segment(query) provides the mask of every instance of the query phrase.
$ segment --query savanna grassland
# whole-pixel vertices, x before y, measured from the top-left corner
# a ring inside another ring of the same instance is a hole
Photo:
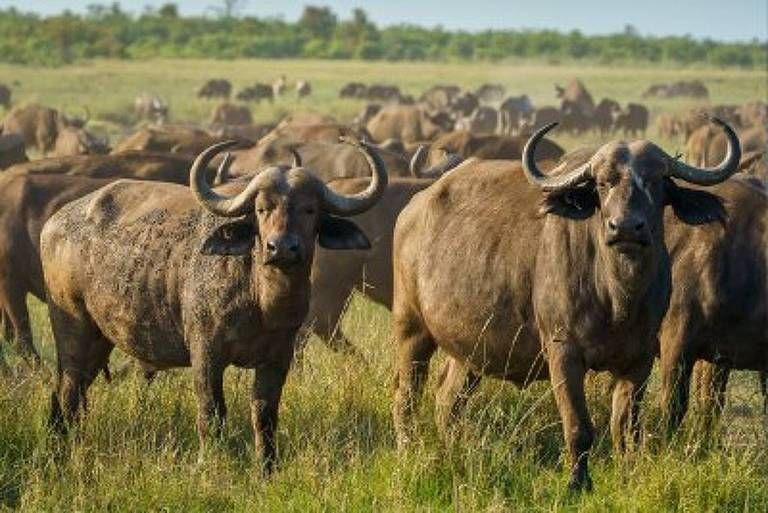
[[[113,355],[114,382],[97,379],[89,392],[89,412],[84,422],[65,440],[50,435],[46,424],[55,358],[45,306],[30,299],[36,343],[45,358],[45,368],[29,369],[6,344],[3,348],[12,371],[0,378],[0,510],[41,511],[404,511],[686,511],[768,511],[768,457],[765,419],[755,373],[734,372],[729,391],[729,404],[714,435],[704,437],[695,405],[681,433],[668,444],[663,441],[656,380],[652,381],[643,412],[644,436],[642,447],[621,458],[611,453],[608,431],[610,378],[598,375],[590,377],[589,393],[597,434],[592,465],[595,492],[569,496],[561,430],[549,383],[538,383],[524,390],[487,379],[472,401],[458,439],[449,449],[439,442],[431,417],[434,370],[420,415],[420,440],[405,453],[396,452],[390,414],[393,374],[388,312],[360,297],[354,297],[342,325],[369,362],[364,367],[313,341],[301,368],[292,370],[283,396],[279,434],[280,464],[272,478],[261,478],[254,463],[248,403],[251,373],[231,368],[225,376],[229,415],[223,438],[199,463],[191,375],[185,370],[165,372],[149,384],[117,354]],[[316,110],[349,121],[362,103],[336,98],[339,87],[348,81],[390,82],[415,95],[433,84],[447,82],[471,87],[487,81],[503,83],[511,94],[528,93],[536,105],[555,104],[553,84],[579,76],[598,100],[606,95],[622,102],[641,101],[640,94],[651,82],[701,78],[710,89],[711,103],[738,103],[767,97],[766,72],[705,69],[661,69],[626,67],[569,67],[523,62],[515,64],[376,64],[351,61],[228,61],[160,60],[139,62],[93,61],[61,68],[40,68],[0,65],[0,82],[13,83],[16,103],[36,101],[73,111],[87,105],[93,114],[93,127],[116,138],[133,123],[132,100],[143,90],[167,99],[174,121],[205,123],[215,102],[194,99],[194,89],[208,77],[231,79],[236,89],[256,81],[271,81],[283,72],[291,79],[310,79],[315,94],[301,103],[293,97],[253,107],[255,121],[271,121],[296,110]],[[697,104],[687,100],[655,100],[646,102],[654,113],[682,110]],[[599,140],[594,134],[581,139],[554,137],[568,149]],[[670,152],[682,148],[682,141],[660,141]]]

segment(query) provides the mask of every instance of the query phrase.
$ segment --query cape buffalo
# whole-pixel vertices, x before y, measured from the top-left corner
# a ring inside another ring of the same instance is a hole
[[[296,82],[296,92],[299,99],[309,96],[312,92],[312,88],[311,83],[305,80],[300,80]]]
[[[554,125],[545,126],[532,137],[524,151],[521,173],[515,164],[503,161],[467,162],[412,199],[397,219],[393,247],[393,337],[396,348],[396,389],[393,412],[399,447],[407,444],[412,434],[412,416],[426,377],[430,358],[439,346],[451,357],[437,394],[436,414],[441,432],[447,433],[483,374],[523,384],[535,379],[551,379],[573,468],[569,485],[572,489],[591,488],[587,460],[594,435],[583,387],[587,369],[610,371],[615,379],[611,432],[615,448],[623,450],[629,431],[637,441],[639,405],[657,348],[656,334],[668,304],[671,284],[669,258],[664,244],[663,211],[668,203],[685,222],[700,224],[720,219],[722,206],[717,196],[675,185],[672,177],[704,185],[718,184],[736,171],[740,156],[739,141],[730,127],[715,119],[728,132],[731,147],[726,159],[714,169],[702,170],[678,161],[649,141],[609,142],[590,157],[571,162],[567,159],[547,176],[540,171],[533,157],[537,143]]]
[[[82,130],[88,119],[69,117],[55,109],[36,104],[27,105],[13,108],[2,121],[0,126],[2,134],[17,134],[23,137],[27,148],[35,148],[44,154],[53,150],[61,131],[65,128],[70,128],[74,130]]]
[[[159,96],[143,93],[134,100],[134,111],[135,115],[138,120],[148,120],[158,124],[163,124],[168,120],[169,108],[166,102]]]
[[[506,93],[506,90],[504,86],[500,84],[485,83],[478,87],[474,92],[481,104],[498,104],[503,100]]]
[[[629,103],[626,108],[620,111],[615,120],[614,130],[622,130],[624,136],[636,136],[638,133],[644,135],[647,129],[649,117],[649,111],[644,105],[633,103]]]
[[[191,158],[186,156],[173,154],[137,151],[127,151],[119,154],[74,156],[39,159],[14,165],[7,169],[5,174],[39,175],[44,174],[62,174],[95,178],[131,178],[143,180],[158,180],[183,184],[189,181],[189,168],[192,162]]]
[[[467,131],[480,134],[499,134],[504,132],[504,122],[501,110],[488,106],[480,106],[468,116],[457,119],[454,126],[454,130]]]
[[[426,104],[431,109],[436,110],[447,109],[461,93],[461,87],[454,85],[435,85],[426,90],[419,98],[419,102]]]
[[[94,154],[104,154],[110,151],[107,139],[97,137],[84,129],[71,127],[61,127],[58,132],[53,149],[48,155],[51,157],[59,157]]]
[[[227,79],[210,79],[199,88],[196,93],[198,98],[229,98],[232,91],[232,85]]]
[[[211,125],[221,126],[222,125],[248,125],[252,123],[252,118],[250,110],[247,106],[231,104],[232,103],[223,103],[216,106],[212,112],[210,122]]]
[[[202,146],[203,149],[221,140],[219,136],[214,136],[204,130],[194,127],[166,125],[162,127],[149,127],[138,130],[117,144],[112,150],[113,154],[121,153],[130,150],[161,152],[174,152],[197,155],[200,151],[194,151]]]
[[[592,96],[583,83],[577,79],[572,79],[565,88],[555,84],[556,94],[557,98],[561,99],[561,111],[566,111],[566,107],[570,106],[578,113],[589,118],[593,115],[595,106]]]
[[[594,128],[599,131],[600,135],[604,136],[613,131],[615,122],[621,111],[620,105],[614,100],[606,98],[603,98],[598,104],[595,109],[593,122],[594,124]]]
[[[287,91],[288,83],[285,75],[281,75],[279,78],[274,81],[272,85],[273,95],[276,98],[282,96]]]
[[[267,84],[258,83],[251,86],[244,88],[237,93],[236,99],[242,101],[254,101],[259,102],[263,99],[267,100],[271,103],[274,102],[274,93],[272,87]]]
[[[111,155],[44,159],[14,166],[0,176],[0,317],[4,318],[5,340],[14,340],[26,357],[39,359],[33,346],[25,295],[29,293],[45,301],[39,252],[40,232],[46,220],[62,206],[119,178],[165,181],[186,184],[189,180],[190,159],[172,155],[129,152],[119,155]],[[214,177],[209,170],[208,177]]]
[[[341,89],[339,93],[339,98],[354,98],[363,99],[367,97],[367,87],[365,84],[358,82],[351,82],[344,85]]]
[[[354,224],[342,218],[371,209],[386,189],[387,173],[376,153],[363,143],[358,143],[374,176],[365,190],[353,195],[337,194],[301,167],[277,166],[264,169],[247,181],[231,183],[212,191],[202,171],[216,154],[232,146],[232,141],[214,145],[198,156],[190,172],[190,187],[120,180],[65,206],[47,222],[41,235],[41,253],[58,360],[58,380],[52,399],[51,424],[61,430],[73,421],[95,375],[105,364],[114,345],[150,368],[192,367],[198,407],[197,427],[202,450],[211,427],[218,428],[226,412],[223,394],[223,371],[230,365],[256,369],[250,400],[256,451],[268,473],[273,469],[276,452],[275,435],[281,393],[293,355],[295,336],[309,308],[310,274],[316,239],[322,247],[337,249],[361,249],[369,247],[367,238]],[[225,158],[220,167],[226,169],[229,159]]]
[[[453,122],[447,114],[443,112],[432,114],[423,108],[410,105],[390,105],[382,108],[368,123],[366,128],[376,142],[394,138],[406,142],[430,140],[443,132],[450,131],[453,127]]]
[[[445,155],[455,155],[464,159],[472,157],[481,159],[510,160],[521,160],[526,139],[518,136],[477,135],[464,131],[456,131],[438,137],[429,147],[428,152],[422,150],[417,152],[414,156],[411,169],[415,176],[425,178],[437,178],[442,174],[439,170],[446,164]],[[565,153],[561,147],[548,139],[544,139],[537,145],[535,158],[539,160],[558,161]]]
[[[0,83],[0,103],[6,110],[10,109],[11,103],[11,89],[7,85]]]
[[[712,189],[726,201],[724,221],[694,230],[667,214],[665,239],[673,262],[672,269],[673,288],[669,309],[659,332],[661,365],[661,392],[663,409],[667,414],[669,434],[678,428],[687,410],[689,385],[694,363],[700,358],[718,367],[712,370],[703,393],[707,409],[714,404],[722,407],[730,368],[768,372],[768,274],[766,253],[768,246],[768,196],[764,187],[758,186],[746,179],[734,178]]]
[[[0,170],[5,169],[15,164],[25,162],[29,160],[26,154],[24,140],[19,134],[0,134]]]

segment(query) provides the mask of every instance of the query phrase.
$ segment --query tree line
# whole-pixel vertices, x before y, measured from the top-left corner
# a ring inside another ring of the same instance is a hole
[[[721,42],[708,39],[699,40],[689,36],[643,37],[629,24],[623,32],[607,35],[585,35],[576,30],[567,33],[551,30],[488,30],[480,32],[450,31],[440,27],[426,28],[411,24],[377,27],[362,9],[355,9],[350,19],[341,19],[328,7],[306,6],[299,20],[291,22],[280,19],[232,15],[231,10],[223,10],[214,16],[181,16],[173,3],[135,15],[125,12],[117,2],[110,5],[92,4],[83,15],[67,12],[51,16],[25,13],[13,8],[0,10],[0,60],[19,64],[58,65],[91,58],[144,59],[157,57],[180,58],[303,58],[408,61],[499,61],[517,58],[604,63],[639,63],[673,65],[708,65],[724,67],[765,68],[768,63],[768,43],[764,41],[738,42]]]

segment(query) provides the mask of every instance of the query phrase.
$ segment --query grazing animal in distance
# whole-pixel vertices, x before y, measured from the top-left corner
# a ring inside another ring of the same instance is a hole
[[[227,79],[210,79],[203,84],[197,91],[197,98],[229,98],[232,91],[232,85]]]

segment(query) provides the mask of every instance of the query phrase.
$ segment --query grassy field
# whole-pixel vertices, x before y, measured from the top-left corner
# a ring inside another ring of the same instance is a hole
[[[388,312],[355,296],[343,324],[370,364],[365,368],[312,342],[304,366],[290,374],[281,409],[279,470],[268,480],[256,473],[248,416],[249,372],[232,369],[225,375],[229,416],[223,439],[203,463],[198,463],[191,378],[185,369],[162,374],[150,385],[131,371],[107,385],[100,377],[90,390],[88,418],[68,440],[56,439],[46,429],[54,356],[45,306],[31,299],[36,344],[42,351],[47,367],[30,371],[6,345],[11,374],[0,377],[0,511],[318,511],[454,511],[458,512],[603,511],[768,511],[768,459],[765,424],[756,375],[736,372],[730,385],[729,404],[717,433],[707,439],[699,430],[700,417],[693,410],[679,436],[669,444],[663,442],[655,376],[643,410],[644,438],[642,449],[623,457],[612,454],[607,429],[609,414],[608,377],[591,375],[588,389],[598,437],[591,462],[595,492],[569,496],[561,430],[549,385],[541,382],[521,391],[501,382],[486,380],[472,401],[458,442],[448,450],[439,441],[431,420],[434,371],[420,416],[420,440],[406,454],[395,451],[391,419],[392,359]],[[340,85],[350,80],[395,82],[414,94],[439,81],[471,86],[485,81],[503,82],[512,93],[528,92],[536,104],[554,104],[553,85],[578,75],[598,98],[610,96],[622,102],[637,100],[650,82],[700,76],[710,88],[713,103],[740,102],[766,97],[766,75],[755,72],[528,66],[379,64],[302,61],[164,61],[129,63],[106,61],[56,69],[0,66],[0,82],[19,81],[16,101],[38,101],[71,109],[88,104],[100,125],[114,134],[124,129],[112,121],[130,118],[132,98],[143,89],[167,98],[177,120],[203,122],[214,102],[195,100],[193,90],[205,77],[228,77],[238,87],[256,80],[270,81],[280,73],[312,80],[316,96],[300,104],[291,99],[253,109],[258,120],[267,121],[294,110],[317,110],[349,119],[360,104],[335,98]],[[686,109],[692,102],[658,100],[650,103],[653,112]],[[561,140],[568,147],[594,139],[590,136],[579,141]],[[124,358],[114,355],[116,369]]]

